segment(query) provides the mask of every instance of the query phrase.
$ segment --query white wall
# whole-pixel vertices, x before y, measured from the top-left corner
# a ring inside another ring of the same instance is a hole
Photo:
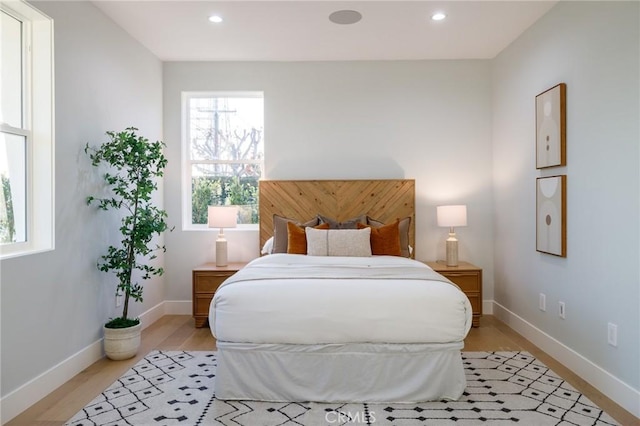
[[[442,203],[464,203],[468,205],[469,227],[458,229],[461,258],[485,268],[485,299],[492,299],[492,231],[490,71],[488,61],[395,61],[391,62],[210,63],[179,62],[164,64],[164,128],[169,162],[165,184],[165,196],[170,221],[178,228],[165,237],[170,254],[166,260],[168,300],[191,300],[191,268],[214,259],[215,231],[180,231],[180,155],[181,91],[229,90],[265,91],[265,179],[415,178],[416,182],[416,257],[420,260],[443,259],[447,230],[436,227],[435,206]],[[254,259],[259,253],[257,231],[224,230],[228,240],[230,261]]]
[[[639,4],[635,2],[561,2],[493,61],[493,131],[495,263],[495,301],[636,390],[635,413],[639,413],[637,395],[640,384],[640,290],[639,206],[640,192],[639,69],[640,59]],[[560,82],[567,83],[567,166],[539,171],[535,169],[535,122],[534,99],[535,95]],[[535,252],[535,177],[567,174],[567,258],[561,258]],[[618,324],[618,348],[607,345],[607,322]],[[546,293],[547,312],[538,311],[538,293]],[[566,320],[559,319],[557,312],[559,300],[566,302]]]
[[[162,66],[158,60],[88,2],[34,2],[34,5],[54,19],[55,38],[56,146],[55,236],[55,251],[1,261],[1,387],[5,416],[14,411],[16,400],[6,397],[28,382],[101,338],[103,322],[121,312],[115,306],[115,278],[98,271],[95,264],[109,243],[118,241],[112,231],[119,222],[112,214],[97,211],[85,205],[85,197],[99,188],[99,177],[83,152],[85,143],[98,144],[105,140],[104,131],[137,126],[142,134],[154,140],[162,138]],[[134,304],[133,315],[138,314],[164,300],[164,278],[146,285],[144,304]]]

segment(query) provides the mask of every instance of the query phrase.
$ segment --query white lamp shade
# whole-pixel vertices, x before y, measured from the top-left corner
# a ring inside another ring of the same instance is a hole
[[[237,224],[237,220],[238,210],[237,206],[208,206],[208,228],[234,228]]]
[[[437,206],[437,222],[438,226],[443,227],[452,227],[467,226],[467,212],[466,205],[449,205],[447,206]]]

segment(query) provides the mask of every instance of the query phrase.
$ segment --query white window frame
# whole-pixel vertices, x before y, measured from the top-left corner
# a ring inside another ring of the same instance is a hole
[[[192,177],[191,173],[193,164],[212,164],[235,163],[235,161],[215,160],[191,160],[191,147],[189,131],[190,126],[189,119],[188,101],[193,98],[228,97],[259,97],[264,99],[264,92],[260,91],[183,91],[181,95],[182,113],[182,123],[181,121],[182,132],[182,230],[189,231],[200,231],[209,229],[206,224],[192,224]],[[238,224],[236,229],[245,230],[259,230],[259,224]],[[260,160],[243,160],[242,162],[248,164],[259,164],[262,172],[264,173],[264,159]],[[234,228],[229,229],[225,229],[225,232],[233,232]]]
[[[22,128],[17,128],[0,122],[0,128],[3,132],[26,136],[26,205],[26,242],[0,244],[0,259],[22,256],[54,249],[54,190],[55,186],[54,153],[54,39],[53,20],[23,0],[3,0],[0,4],[0,9],[23,22],[23,90],[23,119]]]

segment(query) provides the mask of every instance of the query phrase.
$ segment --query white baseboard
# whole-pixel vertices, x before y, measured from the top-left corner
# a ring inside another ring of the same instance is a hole
[[[635,389],[575,351],[533,325],[524,319],[493,300],[492,310],[495,316],[535,345],[578,375],[612,400],[635,416],[640,418],[640,391]]]
[[[165,315],[165,302],[163,301],[144,312],[139,316],[142,326],[142,330],[143,330]]]
[[[0,401],[0,424],[5,424],[31,406],[79,373],[86,368],[103,357],[102,342],[102,338],[74,354],[5,396]]]
[[[28,382],[0,399],[0,424],[5,424],[31,406],[104,356],[102,345],[103,339],[99,339]],[[143,330],[165,315],[165,302],[162,302],[149,309],[139,316]]]

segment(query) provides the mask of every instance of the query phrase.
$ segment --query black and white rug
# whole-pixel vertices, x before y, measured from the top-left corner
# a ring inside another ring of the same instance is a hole
[[[323,403],[279,403],[248,401],[223,401],[215,399],[214,392],[216,357],[214,352],[153,351],[149,354],[70,420],[67,425],[133,426],[178,425],[288,426],[379,425],[501,425],[506,424],[539,426],[550,425],[618,425],[613,419],[542,363],[526,352],[462,352],[468,384],[463,397],[457,401],[443,401],[413,404]]]

